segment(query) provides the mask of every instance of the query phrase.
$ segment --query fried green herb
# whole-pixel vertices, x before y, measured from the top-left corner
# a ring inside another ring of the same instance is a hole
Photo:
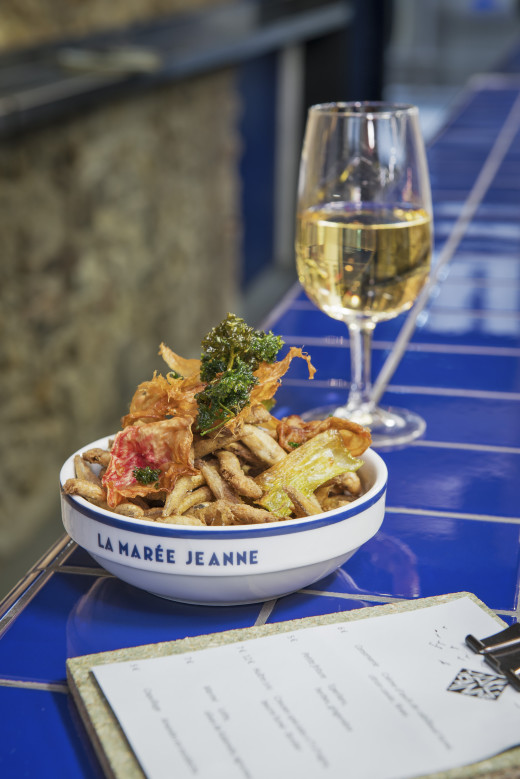
[[[135,468],[133,471],[133,475],[136,480],[143,485],[147,485],[157,481],[159,478],[161,472],[159,468],[155,469],[148,465],[140,468]]]
[[[208,333],[202,341],[201,368],[201,379],[208,384],[196,397],[198,408],[198,428],[202,435],[219,427],[235,416],[249,403],[251,390],[259,382],[253,374],[262,362],[273,363],[283,344],[283,340],[271,332],[258,331],[251,327],[241,318],[229,313],[225,319]]]
[[[262,362],[273,363],[279,351],[283,345],[283,341],[280,336],[276,336],[271,332],[267,333],[256,330],[239,317],[229,313],[225,319],[208,333],[202,341],[202,356],[201,377],[203,381],[211,381],[220,373],[233,370],[237,360],[250,367],[252,371],[256,370]]]
[[[198,425],[200,432],[205,433],[220,426],[238,414],[249,402],[251,389],[258,381],[248,366],[241,363],[232,371],[226,371],[206,385],[205,389],[196,395],[198,407]]]

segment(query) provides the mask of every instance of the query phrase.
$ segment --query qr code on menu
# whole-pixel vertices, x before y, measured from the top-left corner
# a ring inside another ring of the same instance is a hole
[[[500,675],[491,674],[465,669],[461,669],[455,678],[448,687],[447,690],[470,696],[491,700],[496,700],[500,695],[508,683],[506,678]]]

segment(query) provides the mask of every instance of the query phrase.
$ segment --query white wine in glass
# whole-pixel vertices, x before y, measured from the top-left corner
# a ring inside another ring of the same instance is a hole
[[[349,330],[351,357],[351,378],[349,398],[345,406],[316,408],[303,415],[307,419],[322,418],[331,414],[351,419],[370,428],[374,445],[381,447],[406,443],[422,434],[426,425],[420,416],[403,409],[377,407],[371,397],[371,339],[376,322],[395,317],[411,307],[429,277],[432,241],[432,213],[430,185],[424,145],[418,122],[418,109],[413,106],[382,103],[334,103],[312,106],[309,111],[300,167],[296,233],[296,261],[299,280],[311,300],[329,316],[345,322]]]

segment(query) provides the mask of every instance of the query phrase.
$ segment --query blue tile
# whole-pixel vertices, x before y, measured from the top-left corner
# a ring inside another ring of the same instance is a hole
[[[268,623],[279,622],[289,620],[348,611],[375,605],[378,605],[368,597],[364,600],[345,597],[342,593],[336,597],[312,593],[321,588],[319,582],[310,588],[278,599],[268,619]]]
[[[464,279],[460,277],[454,283],[447,280],[439,287],[438,293],[432,301],[431,310],[433,314],[438,309],[445,309],[448,318],[454,309],[462,313],[468,310],[474,313],[483,313],[490,312],[505,315],[515,313],[514,317],[505,317],[513,320],[513,324],[520,332],[520,284],[504,281],[498,276],[494,279],[489,275],[483,279],[473,275],[469,275]]]
[[[484,451],[467,449],[429,448],[418,443],[399,450],[384,452],[383,456],[389,470],[387,500],[387,506],[423,510],[520,519],[520,508],[518,483],[520,471],[520,454]]]
[[[512,272],[497,284],[489,284],[479,276],[477,266],[472,271],[462,262],[465,272],[459,271],[455,283],[447,280],[441,284],[438,292],[434,292],[428,305],[418,318],[411,340],[415,344],[445,344],[449,346],[457,344],[470,346],[520,348],[520,282],[513,284]],[[301,346],[313,357],[316,347],[316,340],[330,339],[337,344],[328,348],[349,347],[348,327],[342,322],[328,317],[311,303],[303,301],[282,313],[274,330],[286,339],[288,344]],[[373,349],[387,351],[393,345],[406,321],[408,315],[406,311],[395,319],[380,323],[375,327]],[[295,362],[286,377],[294,377]],[[457,309],[457,300],[460,304],[466,302],[466,308]],[[472,280],[466,284],[464,275]],[[517,268],[520,275],[520,260]]]
[[[488,391],[520,392],[520,372],[518,368],[518,356],[499,353],[494,355],[473,353],[444,353],[440,351],[431,351],[418,345],[407,349],[391,381],[398,385],[425,387],[441,387]],[[314,345],[308,349],[317,372],[315,378],[320,380],[341,379],[350,380],[349,349],[344,345],[335,343],[330,345]],[[301,360],[294,360],[286,377],[290,379],[305,380],[308,376],[306,363]],[[372,358],[373,376],[377,375],[389,353],[390,348],[374,348]]]
[[[473,397],[466,395],[440,395],[393,391],[389,390],[383,396],[382,405],[404,407],[420,415],[425,421],[427,426],[423,439],[431,441],[497,447],[520,447],[520,401],[504,397]],[[325,405],[343,405],[347,399],[347,389],[341,390],[334,388],[310,388],[306,386],[285,386],[278,392],[278,401],[272,413],[279,418],[293,413],[302,414],[310,409]]]
[[[310,382],[294,384],[291,380],[286,380],[278,391],[276,397],[276,404],[272,412],[278,419],[291,414],[302,414],[308,410],[326,405],[343,405],[347,402],[348,389],[339,390],[333,387],[318,387],[315,382]]]
[[[55,681],[65,679],[65,662],[68,657],[169,640],[253,625],[261,608],[259,604],[233,607],[219,607],[189,606],[162,599],[139,590],[112,577],[96,577],[77,574],[55,573],[12,624],[0,642],[0,678],[40,681]]]
[[[459,310],[432,306],[429,310],[421,313],[417,326],[411,339],[411,343],[420,345],[430,343],[449,346],[457,345],[497,350],[497,357],[501,351],[505,356],[507,348],[517,350],[508,356],[514,360],[518,359],[518,350],[520,346],[520,316],[513,312],[467,310]],[[508,390],[506,386],[501,387],[495,384],[494,389]]]
[[[437,595],[448,592],[472,591],[492,609],[515,609],[518,603],[519,545],[519,526],[499,523],[417,516],[386,515],[383,528],[382,549],[377,549],[377,543],[357,560],[353,557],[351,572],[358,584],[366,583],[372,578],[371,567],[377,565],[387,579],[387,586],[381,588],[384,594],[388,588],[396,594],[401,590],[403,597],[409,597],[411,579],[417,588],[419,596]],[[395,551],[384,548],[386,544],[394,545]]]
[[[468,186],[464,187],[459,186],[451,187],[446,187],[441,184],[440,185],[432,189],[432,194],[433,202],[436,203],[446,200],[452,203],[458,203],[462,207],[466,201],[470,192],[471,187]]]
[[[20,779],[24,777],[38,777],[42,779],[54,779],[58,776],[79,779],[103,779],[103,773],[87,739],[79,727],[75,726],[74,719],[78,717],[72,709],[73,704],[67,694],[35,690],[0,687],[0,719],[2,723],[2,747],[0,751],[0,775],[6,779]]]
[[[98,569],[103,572],[102,568],[91,556],[91,555],[79,546],[74,546],[68,555],[61,560],[60,564],[60,568],[64,566],[70,567],[89,568]]]
[[[474,221],[482,219],[489,220],[496,220],[498,221],[509,220],[513,222],[520,218],[520,205],[519,203],[508,205],[499,205],[482,202],[475,211]]]
[[[472,165],[467,168],[463,168],[451,165],[443,171],[433,170],[430,169],[430,177],[432,192],[435,198],[435,190],[441,187],[444,189],[456,189],[454,190],[465,189],[469,193],[474,184],[479,172],[480,164],[472,161]]]
[[[424,439],[432,441],[487,446],[520,447],[520,401],[503,398],[485,398],[481,397],[402,393],[388,391],[384,396],[383,403],[393,406],[403,406],[419,414],[426,422],[427,426]]]
[[[499,614],[500,618],[509,625],[515,624],[518,620],[516,618],[509,615]]]
[[[519,526],[501,523],[486,522],[420,515],[413,516],[387,512],[380,532],[359,550],[338,572],[314,585],[314,589],[323,589],[330,593],[356,594],[368,598],[374,595],[409,599],[462,591],[473,592],[492,609],[514,610],[517,606],[517,587],[520,561]]]
[[[342,594],[346,597],[353,594],[360,598],[371,600],[375,596],[384,598],[413,599],[423,596],[419,567],[420,561],[410,546],[402,541],[397,532],[391,533],[392,516],[387,514],[382,528],[375,537],[362,547],[338,570],[314,585],[314,589],[329,593],[329,597]]]
[[[350,361],[348,345],[334,342],[330,345],[314,344],[311,346],[304,345],[306,350],[311,356],[313,365],[316,369],[316,378],[322,380],[329,380],[333,378],[350,379]],[[291,365],[290,370],[286,375],[286,378],[296,379],[300,381],[307,379],[308,375],[307,367],[304,361],[300,360],[294,360]],[[381,365],[384,357],[374,351],[374,364]]]
[[[301,301],[298,306],[292,306],[278,319],[275,330],[277,334],[290,339],[292,344],[296,339],[304,347],[306,338],[327,337],[348,338],[348,329],[344,322],[328,317],[309,301]]]
[[[275,331],[286,339],[287,343],[300,346],[312,354],[313,346],[313,339],[325,338],[342,339],[347,346],[349,336],[347,325],[343,322],[329,317],[308,300],[303,300],[285,310],[276,323]],[[407,314],[406,312],[392,320],[380,323],[375,327],[374,342],[394,340],[405,321]]]
[[[460,242],[459,247],[460,251],[467,252],[480,252],[492,257],[494,252],[499,250],[500,254],[505,254],[509,253],[517,257],[520,251],[520,240],[516,237],[509,235],[498,242],[496,237],[490,234],[481,233],[477,235],[466,234]],[[437,233],[436,238],[440,239],[448,237],[448,234],[444,235]],[[514,201],[517,197],[517,193],[511,199]]]
[[[488,204],[492,203],[495,204],[513,204],[518,203],[518,191],[516,188],[512,189],[508,189],[493,187],[488,190],[483,200],[484,203]]]
[[[293,301],[296,303],[303,301],[308,301],[308,297],[303,289],[299,284],[296,284],[291,293],[294,295]]]
[[[488,254],[477,252],[471,253],[465,253],[459,250],[447,266],[448,274],[448,279],[457,278],[473,278],[506,284],[511,281],[515,287],[520,283],[520,255],[502,254],[496,250],[490,263]]]
[[[465,353],[444,353],[435,351],[431,352],[425,347],[423,351],[419,345],[417,352],[411,347],[407,350],[392,379],[392,383],[398,385],[426,387],[437,387],[496,392],[520,392],[520,373],[518,369],[518,359],[516,355]],[[374,375],[376,375],[382,361],[387,355],[383,352],[374,351]]]

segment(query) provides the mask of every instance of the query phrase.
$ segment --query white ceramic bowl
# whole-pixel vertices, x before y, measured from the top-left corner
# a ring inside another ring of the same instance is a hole
[[[361,457],[364,463],[359,472],[366,493],[347,506],[307,518],[259,525],[207,527],[176,526],[125,517],[97,507],[80,497],[61,494],[63,524],[68,534],[104,568],[122,580],[156,595],[185,603],[212,605],[230,605],[265,601],[306,587],[329,574],[344,563],[377,532],[383,522],[387,481],[387,469],[381,457],[369,448]],[[63,465],[60,475],[60,485],[74,475],[73,454]],[[106,447],[108,439],[104,438],[84,447],[74,454],[95,447]]]

